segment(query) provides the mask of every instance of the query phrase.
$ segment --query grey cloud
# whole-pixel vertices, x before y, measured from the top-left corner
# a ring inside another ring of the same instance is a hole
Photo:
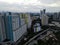
[[[37,0],[39,1],[43,2],[41,3],[50,4],[55,3],[60,1],[60,0]]]
[[[19,12],[40,12],[40,10],[46,8],[47,12],[55,12],[53,11],[57,12],[55,11],[60,11],[60,7],[50,7],[46,6],[34,5],[24,5],[14,4],[10,4],[2,2],[0,4],[0,11],[6,11]]]

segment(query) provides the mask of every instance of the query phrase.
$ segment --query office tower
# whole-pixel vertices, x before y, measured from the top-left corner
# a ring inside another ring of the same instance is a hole
[[[43,14],[45,14],[46,10],[47,9],[43,9]]]
[[[53,18],[53,20],[57,20],[58,15],[56,14],[58,13],[54,13]]]
[[[60,20],[60,11],[59,13],[59,22]]]

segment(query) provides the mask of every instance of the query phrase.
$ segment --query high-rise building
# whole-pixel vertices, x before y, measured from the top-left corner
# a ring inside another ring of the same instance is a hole
[[[0,41],[2,41],[6,39],[6,34],[5,31],[6,33],[5,28],[4,19],[4,15],[3,17],[2,13],[0,13]]]
[[[48,25],[48,21],[49,17],[46,15],[42,15],[41,21],[42,23],[42,25]]]
[[[53,18],[53,20],[57,20],[57,13],[54,13]]]
[[[43,9],[43,14],[45,14],[46,10],[47,9]]]

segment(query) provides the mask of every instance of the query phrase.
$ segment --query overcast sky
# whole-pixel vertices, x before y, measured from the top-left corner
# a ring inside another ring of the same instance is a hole
[[[46,8],[46,11],[49,12],[56,12],[60,11],[60,0],[0,0],[0,11],[6,11],[19,12],[39,12],[41,10]]]

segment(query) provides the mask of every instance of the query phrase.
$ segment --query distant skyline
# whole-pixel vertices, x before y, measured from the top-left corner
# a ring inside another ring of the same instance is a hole
[[[0,11],[5,11],[18,12],[40,12],[40,10],[45,9],[46,9],[46,12],[59,12],[60,10],[60,0],[0,0]]]

